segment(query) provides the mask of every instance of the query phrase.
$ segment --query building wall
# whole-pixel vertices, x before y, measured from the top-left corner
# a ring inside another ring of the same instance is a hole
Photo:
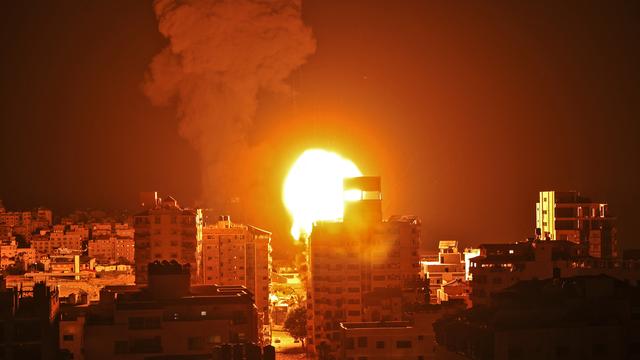
[[[189,264],[192,275],[191,279],[192,283],[201,283],[202,219],[202,213],[200,209],[194,210],[185,210],[179,207],[175,201],[171,199],[134,216],[135,246],[136,284],[147,284],[147,267],[149,263],[158,260],[175,260],[182,264]]]
[[[340,322],[354,322],[388,320],[403,320],[403,305],[419,301],[417,290],[420,269],[418,253],[420,234],[420,223],[415,218],[403,217],[384,222],[375,223],[365,227],[350,227],[348,223],[332,222],[322,222],[315,225],[309,241],[308,318],[309,345],[313,349],[324,342],[330,345],[333,351],[338,350],[340,345]]]
[[[254,294],[257,307],[263,324],[269,324],[270,305],[269,294],[272,267],[271,246],[271,233],[251,226],[232,223],[228,217],[215,224],[204,226],[203,231],[203,278],[205,284],[232,285],[242,285]]]

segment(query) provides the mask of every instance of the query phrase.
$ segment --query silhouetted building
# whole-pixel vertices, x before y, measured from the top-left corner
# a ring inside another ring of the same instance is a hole
[[[242,285],[254,294],[261,321],[265,328],[264,334],[265,338],[270,337],[269,322],[269,294],[272,268],[271,247],[271,233],[253,226],[232,223],[229,216],[220,216],[217,223],[207,225],[203,227],[202,263],[204,284],[231,285]]]
[[[484,307],[474,307],[458,314],[442,318],[434,324],[437,342],[455,356],[462,354],[471,359],[640,359],[640,293],[638,287],[603,275],[523,281],[495,295],[492,305]]]
[[[43,283],[37,283],[31,291],[26,291],[13,288],[6,288],[4,280],[0,275],[0,359],[58,359],[58,337],[59,305],[58,290]]]
[[[610,216],[607,203],[594,202],[575,191],[566,192],[552,191],[544,191],[539,193],[539,201],[536,205],[536,230],[541,239],[564,240],[587,245],[590,256],[598,258],[616,258],[620,256],[616,235],[615,218]]]
[[[70,344],[69,348],[82,348],[85,359],[119,359],[210,358],[216,346],[228,343],[258,343],[258,329],[257,312],[252,294],[243,286],[190,285],[190,266],[183,266],[175,262],[149,264],[148,287],[133,286],[106,287],[102,290],[99,303],[90,305],[78,314],[78,307],[63,308],[61,327],[64,336],[71,335],[68,339],[83,338],[80,346]]]
[[[202,231],[202,214],[200,209],[184,209],[180,207],[175,199],[170,196],[161,201],[156,200],[153,206],[145,203],[146,209],[133,217],[135,236],[134,234],[135,250],[136,284],[143,285],[147,283],[147,264],[156,261],[176,261],[183,264],[190,264],[191,276],[192,283],[201,283]]]
[[[471,259],[470,271],[472,275],[471,288],[471,300],[474,306],[491,303],[491,294],[502,290],[520,281],[538,279],[548,279],[554,277],[568,277],[582,275],[595,275],[604,274],[636,284],[640,278],[640,262],[634,261],[606,260],[589,257],[585,246],[568,241],[559,240],[549,241],[528,240],[524,242],[509,244],[486,244],[480,245],[480,256]]]
[[[307,285],[308,327],[308,344],[312,350],[328,348],[334,354],[340,350],[341,322],[399,321],[405,319],[404,308],[408,305],[424,299],[424,295],[417,295],[422,286],[419,275],[420,269],[418,252],[420,237],[420,221],[412,216],[394,216],[382,222],[380,182],[380,177],[360,177],[345,180],[344,187],[346,200],[343,222],[319,222],[314,225],[308,244],[309,258],[309,277]]]

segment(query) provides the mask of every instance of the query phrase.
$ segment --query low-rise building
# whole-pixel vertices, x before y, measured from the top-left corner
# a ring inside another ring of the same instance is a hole
[[[258,343],[258,326],[257,311],[252,294],[242,286],[190,285],[190,269],[175,262],[156,263],[148,265],[148,287],[133,286],[105,287],[101,292],[100,303],[87,306],[84,312],[78,313],[78,309],[64,310],[61,323],[62,335],[73,335],[73,339],[82,338],[84,352],[83,356],[87,359],[147,359],[156,356],[172,356],[176,358],[193,358],[209,356],[216,345],[227,343]],[[69,343],[69,350],[77,349],[78,345],[73,341]],[[74,311],[73,316],[66,316],[67,311]]]
[[[490,306],[474,307],[452,316],[444,317],[434,324],[437,342],[452,356],[463,356],[472,359],[636,359],[640,357],[640,293],[639,287],[604,275],[522,281],[493,295],[494,299]]]
[[[468,282],[470,278],[468,270],[469,266],[469,260],[479,254],[479,249],[465,249],[463,253],[458,251],[458,242],[454,240],[439,241],[439,252],[430,256],[424,257],[421,261],[421,273],[429,287],[430,304],[438,304],[451,299],[457,299],[468,300],[470,290]]]
[[[640,261],[609,260],[594,258],[588,255],[588,250],[585,245],[563,240],[529,240],[523,242],[508,244],[484,244],[480,246],[481,255],[470,260],[472,277],[471,286],[471,300],[474,305],[487,305],[491,300],[491,294],[502,290],[520,281],[538,279],[548,279],[554,277],[569,277],[573,276],[606,274],[621,280],[628,281],[635,285],[640,279]]]
[[[123,237],[116,235],[98,235],[88,241],[88,253],[90,257],[95,257],[97,261],[103,264],[118,263],[133,264],[135,251],[134,239],[129,237]]]
[[[59,358],[58,335],[59,303],[57,288],[50,287],[43,283],[38,283],[29,291],[23,289],[7,288],[1,275],[0,278],[0,335],[0,359],[40,359],[53,360]]]
[[[262,323],[267,326],[270,324],[270,298],[269,300],[272,267],[271,246],[271,233],[250,225],[233,223],[229,216],[220,216],[217,223],[207,225],[203,227],[202,254],[203,279],[205,284],[230,285],[239,285],[244,286],[254,294],[256,302]],[[270,337],[270,331],[266,330],[265,338]]]

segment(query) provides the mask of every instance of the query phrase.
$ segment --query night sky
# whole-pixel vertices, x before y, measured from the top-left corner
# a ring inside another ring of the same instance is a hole
[[[289,94],[260,93],[258,111],[249,135],[250,144],[270,149],[260,169],[246,169],[239,177],[259,178],[260,190],[243,198],[244,206],[236,218],[274,231],[274,249],[278,254],[290,240],[287,236],[290,224],[280,200],[281,184],[291,163],[307,147],[324,147],[354,160],[366,174],[383,176],[384,214],[415,214],[422,218],[425,247],[434,248],[439,239],[458,239],[463,245],[518,241],[533,234],[538,190],[578,190],[595,200],[608,202],[619,219],[619,237],[625,248],[640,246],[635,226],[640,215],[638,177],[640,166],[640,40],[640,2],[490,2],[372,1],[303,1],[303,19],[313,30],[318,50],[288,78],[292,88]],[[9,209],[24,209],[44,205],[61,214],[76,208],[135,208],[139,191],[155,190],[175,196],[184,206],[203,205],[200,154],[179,134],[175,107],[154,107],[141,89],[150,60],[167,44],[159,31],[151,1],[66,1],[4,1],[0,13],[2,60],[0,64],[0,197]]]

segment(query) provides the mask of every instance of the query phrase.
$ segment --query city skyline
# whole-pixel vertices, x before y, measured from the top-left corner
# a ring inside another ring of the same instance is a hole
[[[637,114],[638,49],[633,34],[638,33],[638,5],[618,3],[602,8],[596,4],[556,4],[547,7],[534,4],[497,3],[490,7],[409,2],[385,3],[302,2],[302,21],[313,30],[317,50],[286,79],[293,91],[284,94],[260,93],[250,142],[264,151],[261,166],[249,175],[253,188],[241,196],[245,214],[231,214],[235,219],[272,229],[277,246],[290,244],[289,220],[280,199],[282,182],[295,158],[307,148],[318,147],[336,151],[354,161],[364,173],[383,177],[383,191],[390,200],[385,202],[384,214],[411,213],[423,219],[425,241],[435,245],[439,239],[457,239],[464,245],[518,241],[534,233],[535,198],[540,190],[577,190],[608,203],[619,222],[619,238],[624,248],[639,247],[631,229],[637,216],[638,136]],[[55,6],[43,1],[9,3],[2,16],[8,54],[0,69],[5,80],[2,91],[1,166],[9,175],[0,180],[0,197],[9,209],[25,209],[43,205],[53,208],[56,214],[82,207],[134,209],[138,191],[156,190],[179,198],[183,204],[217,208],[202,201],[202,170],[198,154],[180,134],[174,107],[153,107],[140,88],[151,60],[167,43],[159,31],[151,2],[98,2],[80,5],[73,1]],[[509,222],[494,214],[514,215]]]

